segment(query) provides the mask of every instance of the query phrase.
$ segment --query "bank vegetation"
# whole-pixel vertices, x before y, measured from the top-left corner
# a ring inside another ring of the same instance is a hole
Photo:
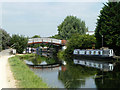
[[[18,81],[17,86],[17,87],[22,88],[48,88],[48,85],[44,82],[43,81],[43,80],[33,73],[28,66],[24,63],[23,59],[26,59],[31,57],[32,56],[34,55],[28,55],[20,56],[16,55],[16,56],[9,58],[9,61],[11,69],[13,73],[15,79]]]

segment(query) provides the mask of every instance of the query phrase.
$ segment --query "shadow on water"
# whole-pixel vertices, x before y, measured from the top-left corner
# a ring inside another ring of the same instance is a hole
[[[94,60],[87,60],[70,57],[69,56],[64,58],[64,61],[66,61],[66,65],[58,66],[60,67],[50,68],[42,69],[36,68],[32,68],[30,67],[33,72],[40,77],[42,77],[45,82],[51,87],[64,88],[99,88],[119,88],[120,82],[119,80],[120,76],[120,62],[111,61],[105,60],[107,61],[100,60],[102,61]],[[47,64],[56,63],[56,62],[59,63],[60,61],[56,56],[47,58],[45,57],[40,57],[38,56],[33,59],[29,60],[31,61],[33,65]],[[47,63],[42,63],[42,62],[46,62]]]
[[[120,90],[120,79],[119,81],[120,77],[120,62],[116,62],[116,66],[115,64],[113,71],[106,72],[102,71],[100,71],[97,73],[97,77],[95,79],[95,83],[97,87],[98,88],[119,88]],[[100,89],[98,89],[98,90],[99,90]]]

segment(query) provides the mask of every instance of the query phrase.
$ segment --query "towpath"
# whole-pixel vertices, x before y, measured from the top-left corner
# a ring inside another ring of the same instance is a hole
[[[9,54],[10,50],[11,49],[6,49],[8,50],[5,50],[1,52],[0,53],[0,90],[3,88],[16,88],[16,82],[11,71],[8,61],[8,58],[12,56],[12,55]]]

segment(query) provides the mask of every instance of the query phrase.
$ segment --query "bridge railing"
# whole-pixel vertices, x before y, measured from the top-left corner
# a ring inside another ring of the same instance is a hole
[[[32,38],[34,39],[29,39],[28,42],[28,44],[39,43],[48,43],[59,44],[64,45],[65,43],[64,44],[65,40],[62,40],[50,38]]]

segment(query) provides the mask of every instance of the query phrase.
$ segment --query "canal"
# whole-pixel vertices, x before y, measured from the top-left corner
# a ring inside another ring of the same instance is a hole
[[[78,58],[80,59],[73,57],[75,58],[68,58],[68,57],[64,59],[64,61],[67,63],[64,65],[60,63],[63,63],[63,60],[62,61],[58,59],[58,58],[54,56],[55,57],[46,58],[45,57],[43,61],[37,61],[37,58],[33,63],[33,60],[26,60],[25,62],[30,65],[33,65],[29,67],[34,73],[40,77],[42,77],[43,81],[44,81],[50,86],[48,87],[57,88],[120,88],[120,80],[119,82],[120,74],[120,62],[111,61],[107,60],[85,60]],[[57,64],[59,63],[59,66],[53,67],[43,67],[44,65],[47,66]]]

